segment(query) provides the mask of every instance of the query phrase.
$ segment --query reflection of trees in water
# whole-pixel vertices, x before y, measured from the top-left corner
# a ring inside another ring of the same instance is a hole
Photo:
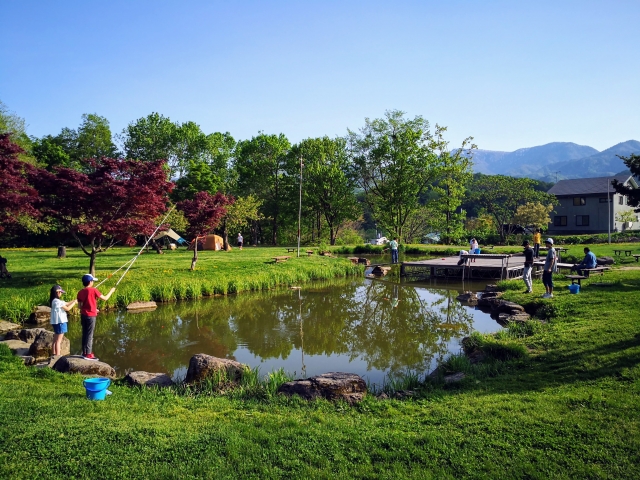
[[[97,323],[95,350],[100,357],[120,369],[133,367],[150,371],[169,372],[186,365],[193,354],[201,353],[230,358],[241,344],[253,354],[265,358],[287,358],[294,349],[301,350],[304,338],[304,354],[311,355],[345,354],[352,359],[362,357],[370,368],[395,372],[406,369],[425,370],[433,359],[446,355],[448,341],[471,331],[472,318],[466,308],[454,299],[456,292],[443,290],[437,292],[385,282],[351,280],[336,286],[309,287],[299,292],[267,292],[164,305],[155,311],[137,314],[101,313]],[[71,341],[80,344],[79,329]]]

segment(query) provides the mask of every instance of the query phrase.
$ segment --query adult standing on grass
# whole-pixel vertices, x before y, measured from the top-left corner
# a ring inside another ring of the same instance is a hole
[[[238,233],[237,242],[237,244],[239,248],[239,250],[242,250],[243,244],[243,237],[241,233]]]
[[[541,234],[539,229],[536,229],[534,235],[533,234],[534,252],[534,256],[536,259],[539,258],[539,253],[541,238]]]
[[[82,357],[88,360],[97,360],[92,351],[93,337],[97,315],[99,310],[97,308],[97,299],[107,301],[115,291],[115,287],[112,288],[107,295],[102,295],[98,289],[93,286],[94,281],[99,280],[90,274],[87,274],[82,277],[82,281],[84,288],[78,292],[77,299],[80,307],[82,331]]]
[[[527,289],[526,289],[525,293],[532,293],[532,278],[531,274],[533,265],[534,257],[534,252],[530,245],[529,241],[525,240],[523,243],[525,260],[524,263],[523,280]]]
[[[556,264],[557,260],[556,251],[553,247],[553,238],[548,238],[545,242],[548,252],[545,261],[543,275],[542,279],[544,285],[546,289],[546,292],[543,296],[543,298],[553,298],[553,281],[552,277]]]
[[[60,298],[65,292],[60,285],[55,285],[51,288],[49,301],[51,309],[50,323],[52,324],[54,332],[54,340],[52,346],[52,355],[61,355],[61,345],[64,335],[68,330],[67,322],[68,324],[67,312],[73,308],[77,302],[77,299],[67,303]]]
[[[391,258],[392,264],[397,264],[398,262],[398,244],[397,237],[394,237],[394,238],[389,244],[391,252]]]

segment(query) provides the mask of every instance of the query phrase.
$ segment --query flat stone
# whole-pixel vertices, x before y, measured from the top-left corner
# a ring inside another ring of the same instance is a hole
[[[29,352],[28,354],[34,357],[36,361],[47,360],[52,356],[52,348],[54,337],[54,333],[40,328],[40,331],[33,342],[30,346]],[[70,342],[68,338],[64,336],[61,343],[61,355],[70,355]]]
[[[456,297],[458,301],[467,303],[471,305],[474,305],[478,303],[478,298],[476,294],[472,292],[466,292],[462,294],[461,294]]]
[[[157,306],[156,302],[152,301],[148,301],[150,302],[133,302],[126,306],[127,310],[135,310],[144,309],[146,310],[155,309]]]
[[[280,386],[277,392],[290,396],[297,395],[304,399],[309,400],[317,398],[324,398],[331,401],[340,400],[344,400],[351,404],[362,401],[367,392],[366,382],[359,376],[355,374],[339,372],[331,372],[297,381],[287,382]]]
[[[16,330],[18,330],[22,328],[22,326],[18,324],[2,320],[0,320],[0,334],[2,334]]]
[[[20,355],[20,359],[21,357],[23,359],[24,365],[29,366],[33,365],[36,363],[36,359],[35,361],[34,357],[27,355]]]
[[[28,322],[34,324],[39,324],[51,321],[50,318],[51,307],[41,305],[36,307],[36,309],[30,316]]]
[[[99,376],[114,379],[116,375],[115,369],[109,365],[103,362],[92,360],[87,360],[79,356],[63,356],[57,360],[53,366],[53,370],[63,373],[77,373],[88,376]]]
[[[443,380],[447,384],[456,383],[461,381],[466,377],[465,373],[461,372],[445,376]]]
[[[385,266],[377,266],[372,269],[371,274],[378,276],[385,276],[390,270],[391,272],[391,267]]]
[[[518,304],[504,300],[500,300],[493,308],[499,312],[510,313],[513,311],[517,311],[524,312],[524,307]]]
[[[598,266],[609,265],[613,265],[615,262],[614,258],[606,256],[602,256],[604,257],[598,257],[596,260]]]
[[[239,381],[246,366],[236,361],[232,360],[215,357],[204,354],[197,354],[191,357],[185,381],[187,383],[199,382],[221,370],[225,370],[227,378],[233,382]]]
[[[136,371],[128,373],[125,377],[125,380],[132,386],[148,386],[169,387],[173,385],[174,383],[168,375],[164,373],[152,373],[141,371]]]
[[[25,356],[29,354],[30,343],[24,342],[20,340],[15,340],[5,340],[0,342],[0,344],[4,344],[11,350],[14,355],[21,356]]]

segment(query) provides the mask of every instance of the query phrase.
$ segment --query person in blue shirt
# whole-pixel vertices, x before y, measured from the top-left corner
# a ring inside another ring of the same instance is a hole
[[[578,275],[582,275],[582,269],[587,269],[596,268],[597,264],[597,260],[595,254],[586,246],[584,249],[585,256],[582,262],[574,265],[571,269],[577,271]]]

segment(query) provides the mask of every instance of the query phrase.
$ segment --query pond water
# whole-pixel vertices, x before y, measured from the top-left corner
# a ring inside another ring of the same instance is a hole
[[[259,366],[262,374],[281,368],[299,378],[331,371],[344,371],[358,374],[373,383],[381,384],[386,374],[410,370],[425,374],[450,353],[460,351],[459,340],[474,330],[492,332],[502,328],[487,314],[456,301],[460,289],[445,285],[425,285],[359,278],[304,285],[300,290],[281,290],[212,298],[199,301],[159,305],[155,311],[141,313],[101,312],[98,318],[94,342],[94,353],[122,374],[129,369],[168,373],[176,380],[184,377],[192,354],[202,353],[236,360],[252,367]],[[71,320],[68,334],[73,354],[81,351],[81,329],[79,320]]]

